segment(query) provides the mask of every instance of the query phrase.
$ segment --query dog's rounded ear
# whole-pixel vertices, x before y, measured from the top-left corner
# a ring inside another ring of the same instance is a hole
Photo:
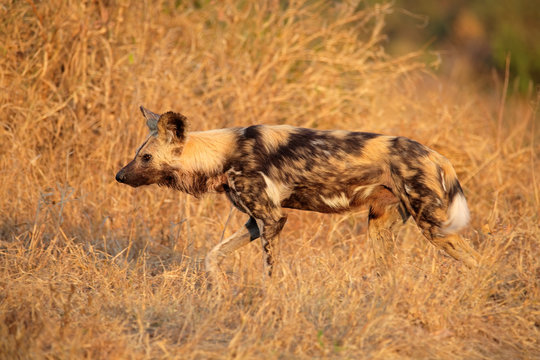
[[[161,136],[167,136],[168,141],[173,140],[173,141],[180,140],[184,140],[187,126],[187,118],[181,114],[170,111],[161,115],[158,124],[158,134]]]
[[[160,115],[153,112],[147,109],[140,105],[140,109],[143,115],[146,120],[146,123],[151,132],[158,130],[157,126],[160,116]]]

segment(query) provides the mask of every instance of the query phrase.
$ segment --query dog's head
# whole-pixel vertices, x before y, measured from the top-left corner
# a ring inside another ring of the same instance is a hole
[[[157,184],[171,186],[175,183],[177,170],[175,165],[182,152],[186,137],[186,132],[187,124],[186,117],[179,113],[169,112],[159,115],[148,110],[141,106],[141,111],[150,130],[150,134],[140,147],[136,151],[135,158],[120,170],[116,175],[116,181],[135,187],[143,185]]]

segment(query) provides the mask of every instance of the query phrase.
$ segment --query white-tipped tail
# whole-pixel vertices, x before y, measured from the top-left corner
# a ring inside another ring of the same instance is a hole
[[[443,231],[448,234],[449,233],[454,233],[458,231],[467,225],[470,219],[470,214],[466,200],[462,193],[456,194],[449,207],[447,213],[448,217],[447,221],[443,225]]]

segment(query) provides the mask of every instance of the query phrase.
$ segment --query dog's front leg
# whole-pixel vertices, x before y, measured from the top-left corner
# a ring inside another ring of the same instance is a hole
[[[241,171],[231,170],[228,174],[229,185],[230,189],[227,193],[230,199],[237,208],[249,214],[255,220],[260,233],[262,245],[265,271],[268,275],[272,274],[273,257],[272,256],[272,242],[278,236],[286,222],[286,217],[283,213],[280,204],[280,194],[274,182],[265,178],[261,172],[243,174]]]
[[[263,252],[265,272],[268,276],[272,275],[274,260],[273,258],[272,245],[274,243],[274,239],[276,239],[283,228],[287,220],[287,216],[282,216],[277,220],[269,219],[259,220],[258,223],[262,224],[262,230],[263,228],[261,239]]]
[[[260,237],[260,232],[256,220],[251,216],[247,223],[238,231],[215,246],[207,255],[205,261],[205,266],[206,270],[215,281],[218,279],[220,271],[219,264],[223,258],[227,256],[239,248]]]

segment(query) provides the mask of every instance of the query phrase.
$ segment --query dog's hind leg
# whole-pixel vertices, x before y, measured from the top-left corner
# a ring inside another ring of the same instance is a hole
[[[370,207],[368,222],[368,238],[374,254],[376,263],[379,268],[385,269],[392,265],[394,256],[394,243],[397,231],[400,225],[404,223],[408,219],[409,215],[403,208],[399,202],[382,207],[374,205]]]
[[[480,260],[480,256],[478,252],[472,248],[468,241],[462,238],[457,232],[461,227],[465,226],[469,218],[467,205],[462,194],[458,194],[462,199],[458,198],[458,207],[451,205],[450,209],[443,207],[433,208],[429,211],[419,211],[417,216],[415,216],[415,221],[422,231],[423,235],[433,244],[444,251],[455,259],[463,262],[467,267],[472,268],[477,267]],[[429,209],[432,202],[430,203],[425,203],[424,208]]]
[[[444,225],[447,221],[446,209],[443,208],[442,211],[427,212],[421,212],[415,219],[416,223],[422,231],[423,235],[434,245],[443,250],[448,254],[455,259],[463,262],[467,267],[472,268],[477,267],[480,260],[480,256],[478,252],[472,248],[470,244],[457,233],[457,230],[448,231],[448,225]]]
[[[215,246],[207,255],[205,261],[205,267],[207,272],[215,279],[217,278],[220,271],[219,264],[223,258],[227,256],[239,248],[260,237],[260,234],[258,226],[254,218],[251,216],[245,226],[229,237],[225,239]]]
[[[410,215],[402,203],[392,192],[389,188],[381,185],[374,189],[367,199],[369,205],[368,228],[368,238],[374,254],[376,263],[379,268],[385,269],[393,263],[394,254],[393,253],[394,247],[395,233],[399,226],[407,221]]]
[[[470,246],[470,244],[458,234],[454,234],[440,235],[441,234],[434,235],[424,230],[424,235],[429,239],[431,243],[443,250],[455,259],[463,262],[468,268],[477,268],[480,258],[480,256],[478,252]]]

